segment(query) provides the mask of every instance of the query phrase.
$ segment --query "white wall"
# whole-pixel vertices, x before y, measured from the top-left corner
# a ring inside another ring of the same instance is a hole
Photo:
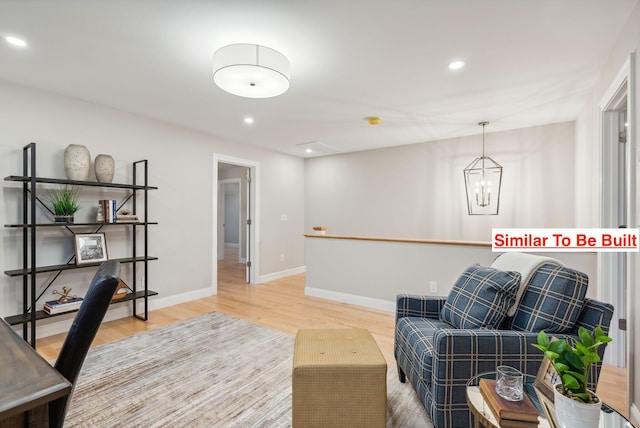
[[[328,234],[382,237],[490,241],[492,227],[574,227],[574,122],[568,122],[502,132],[485,134],[486,154],[503,166],[503,184],[499,216],[471,216],[467,214],[463,170],[472,160],[481,154],[482,135],[310,159],[305,160],[305,201],[306,211],[305,230],[309,233],[314,225],[328,226]]]
[[[150,219],[160,223],[150,227],[149,246],[151,255],[159,257],[158,261],[150,262],[149,285],[161,295],[151,299],[152,307],[164,306],[215,292],[212,282],[215,277],[215,231],[212,224],[213,186],[217,179],[213,174],[213,152],[259,162],[261,167],[259,187],[261,192],[260,223],[260,258],[259,275],[263,276],[303,266],[304,163],[301,159],[245,145],[223,142],[214,137],[105,107],[65,97],[0,82],[0,170],[6,175],[22,175],[22,147],[31,142],[37,142],[37,171],[40,176],[64,178],[63,150],[70,143],[87,145],[93,157],[100,153],[109,153],[116,159],[116,174],[114,182],[131,182],[131,161],[149,159],[149,182],[160,189],[150,193]],[[71,238],[60,230],[45,232],[39,229],[38,264],[65,262],[74,250]],[[0,225],[18,223],[21,217],[20,185],[5,181],[0,194]],[[21,267],[21,235],[18,230],[1,227],[0,258],[4,270]],[[0,275],[0,317],[19,313],[21,306],[20,279]],[[58,287],[73,282],[74,292],[83,295],[82,284],[89,282],[95,271],[82,269],[67,274],[55,283]],[[110,257],[123,256],[126,250],[124,234],[111,227],[106,231]],[[104,193],[97,190],[82,190],[87,202],[76,215],[77,221],[94,218],[94,206]],[[288,221],[280,222],[280,213],[288,213]],[[280,261],[279,254],[285,254],[285,261]],[[42,281],[49,275],[41,275]]]

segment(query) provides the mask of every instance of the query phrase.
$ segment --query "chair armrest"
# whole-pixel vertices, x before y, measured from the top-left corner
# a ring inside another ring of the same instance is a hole
[[[591,332],[597,326],[602,327],[605,333],[608,333],[614,310],[614,307],[610,304],[592,299],[585,299],[585,303],[574,328],[573,333],[577,335],[579,327],[584,327]]]
[[[487,329],[440,329],[434,333],[433,378],[453,376],[453,381],[466,383],[469,379],[481,373],[495,371],[498,365],[507,365],[515,367],[525,374],[536,375],[545,354],[531,345],[537,342],[537,333]]]
[[[396,300],[396,321],[403,317],[417,317],[438,319],[442,307],[446,299],[445,297],[398,294]]]
[[[507,330],[475,329],[452,329],[439,329],[434,335],[434,350],[432,372],[432,380],[436,388],[435,394],[449,394],[445,389],[453,387],[466,387],[467,381],[481,373],[496,371],[497,366],[504,365],[515,367],[523,373],[529,375],[536,376],[544,357],[543,353],[531,345],[537,342],[537,332],[522,332]],[[590,388],[595,389],[601,366],[600,362],[592,365],[588,384]],[[565,339],[570,342],[577,336],[570,334],[552,334],[559,339]]]

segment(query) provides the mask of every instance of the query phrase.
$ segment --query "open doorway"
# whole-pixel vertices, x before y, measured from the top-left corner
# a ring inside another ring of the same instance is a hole
[[[240,275],[244,274],[246,283],[250,282],[251,261],[249,256],[251,248],[251,244],[248,239],[251,231],[251,225],[249,212],[250,204],[249,196],[251,187],[250,171],[247,167],[220,162],[218,166],[218,215],[217,225],[218,233],[217,237],[218,259],[219,268],[224,267],[228,273],[234,273],[238,270]]]
[[[230,157],[214,154],[213,165],[214,172],[213,199],[214,203],[213,212],[213,253],[216,268],[213,273],[213,282],[217,291],[217,286],[220,275],[219,269],[225,268],[225,275],[233,274],[236,282],[235,276],[242,275],[246,283],[255,284],[258,266],[258,254],[255,250],[258,237],[257,209],[258,191],[256,184],[259,171],[259,164],[249,160]]]

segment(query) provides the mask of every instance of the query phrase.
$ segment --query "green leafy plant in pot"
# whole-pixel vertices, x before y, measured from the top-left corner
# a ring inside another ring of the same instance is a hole
[[[60,188],[51,190],[50,199],[53,209],[54,217],[56,222],[65,222],[72,223],[74,219],[74,213],[80,208],[78,204],[79,196],[79,190],[75,188],[66,186]]]
[[[598,426],[601,402],[595,393],[587,389],[588,376],[592,364],[599,362],[598,347],[612,341],[599,325],[591,332],[581,326],[578,331],[578,338],[573,339],[571,344],[564,339],[551,340],[543,330],[538,334],[537,341],[533,346],[541,350],[550,361],[560,377],[561,383],[554,386],[554,399],[556,410],[556,416],[561,427],[581,427]]]

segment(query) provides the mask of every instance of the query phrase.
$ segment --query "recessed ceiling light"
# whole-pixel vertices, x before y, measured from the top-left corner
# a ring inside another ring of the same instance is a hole
[[[314,151],[310,148],[308,148],[304,151],[307,153],[311,153]]]
[[[449,64],[449,69],[454,70],[458,70],[464,67],[467,64],[463,61],[461,60],[457,60],[452,62]]]
[[[26,41],[20,38],[13,36],[5,36],[5,41],[10,44],[17,47],[26,47],[27,45]]]
[[[244,119],[244,123],[248,124],[252,124],[254,123],[254,119],[251,117],[245,117]]]

